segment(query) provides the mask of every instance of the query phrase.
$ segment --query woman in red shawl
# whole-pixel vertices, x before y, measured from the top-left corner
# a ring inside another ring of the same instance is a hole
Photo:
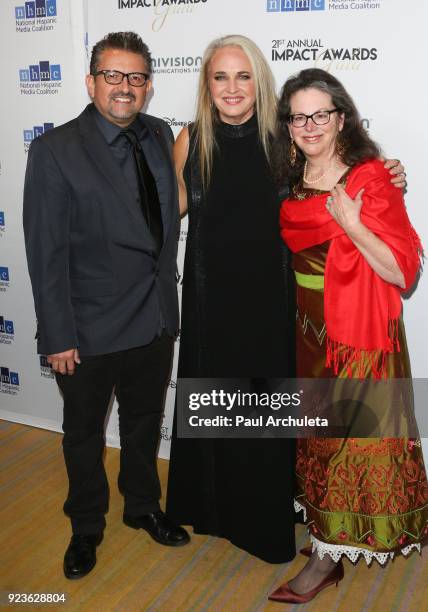
[[[276,163],[278,180],[291,186],[290,196],[281,207],[281,235],[293,253],[293,263],[297,284],[297,375],[302,378],[410,378],[411,374],[401,313],[401,292],[410,289],[420,266],[421,244],[408,219],[401,192],[391,185],[388,173],[379,160],[379,150],[363,128],[353,101],[338,80],[323,70],[309,68],[290,78],[284,86],[279,103]],[[369,564],[374,558],[382,564],[399,552],[407,555],[414,549],[420,550],[420,543],[428,533],[428,488],[420,441],[408,438],[313,438],[298,440],[296,510],[303,510],[311,536],[312,547],[301,551],[311,559],[294,579],[278,588],[269,599],[291,603],[306,603],[327,586],[339,582],[343,576],[342,554],[355,563],[362,555]]]

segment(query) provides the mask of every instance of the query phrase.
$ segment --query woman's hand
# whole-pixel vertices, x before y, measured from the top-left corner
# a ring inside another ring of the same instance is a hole
[[[388,159],[386,160],[382,159],[384,162],[384,166],[389,172],[391,176],[391,183],[396,187],[405,190],[407,185],[406,178],[405,168],[400,160],[394,159]]]
[[[339,225],[342,227],[347,234],[352,234],[361,225],[360,214],[362,206],[362,195],[365,189],[361,189],[356,196],[355,200],[352,200],[346,192],[342,185],[338,184],[330,191],[332,195],[328,197],[326,204],[326,208]]]
[[[360,217],[362,205],[362,196],[364,189],[360,190],[353,201],[341,185],[336,185],[331,191],[332,195],[327,198],[326,207],[332,216],[343,229],[375,272],[384,280],[401,288],[405,288],[405,279],[390,248],[362,223]]]

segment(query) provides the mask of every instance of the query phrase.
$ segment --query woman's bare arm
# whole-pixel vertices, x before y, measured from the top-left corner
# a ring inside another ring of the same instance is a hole
[[[187,191],[183,173],[189,150],[189,132],[187,127],[184,127],[179,134],[175,143],[173,152],[175,168],[178,183],[179,195],[179,203],[180,215],[183,216],[186,214],[188,206],[187,205]]]

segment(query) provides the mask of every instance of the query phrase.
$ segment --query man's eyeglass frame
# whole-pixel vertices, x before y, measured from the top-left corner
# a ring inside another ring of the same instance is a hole
[[[136,72],[124,73],[120,71],[116,70],[109,70],[99,70],[93,74],[94,77],[98,76],[102,74],[106,83],[112,85],[118,85],[122,83],[124,78],[126,77],[130,86],[135,87],[142,87],[146,84],[150,77],[150,75],[145,73],[140,72]],[[114,73],[116,75],[122,75],[120,81],[113,83],[108,81],[108,76],[109,72],[110,74]],[[138,75],[138,77],[144,77],[143,83],[139,84],[131,83],[130,78],[134,75]]]

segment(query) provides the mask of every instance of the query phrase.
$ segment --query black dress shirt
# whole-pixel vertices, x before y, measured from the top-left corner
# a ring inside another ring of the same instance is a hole
[[[123,128],[114,124],[109,121],[94,107],[95,119],[96,123],[123,172],[124,179],[135,196],[135,202],[137,210],[142,214],[138,179],[131,145],[125,136],[121,135]],[[140,144],[144,128],[138,117],[126,128],[132,130],[137,134]]]
[[[131,145],[125,136],[121,135],[123,129],[107,120],[94,106],[93,109],[96,123],[123,172],[124,179],[128,184],[131,190],[135,195],[135,203],[138,210],[142,215],[139,182]],[[133,129],[141,143],[143,133],[145,129],[138,116],[126,129]],[[162,334],[165,327],[164,317],[161,311],[159,312],[158,337]]]

